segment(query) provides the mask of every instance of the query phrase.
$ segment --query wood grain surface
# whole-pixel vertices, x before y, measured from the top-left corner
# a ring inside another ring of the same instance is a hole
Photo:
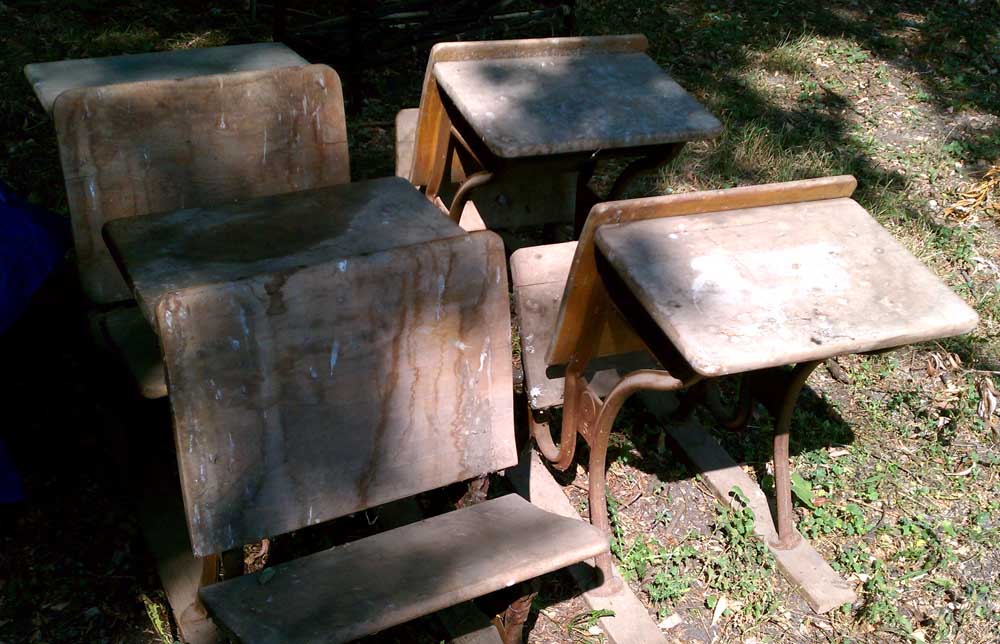
[[[574,351],[588,320],[587,306],[596,289],[604,289],[597,272],[595,260],[594,234],[601,225],[700,213],[717,212],[742,208],[827,199],[850,196],[857,184],[851,175],[824,178],[646,198],[601,203],[594,206],[588,216],[575,251],[552,340],[545,361],[550,365],[566,364]],[[622,353],[642,344],[631,328],[606,328],[601,334],[597,356]]]
[[[167,292],[266,273],[356,256],[436,239],[464,234],[461,228],[444,215],[408,182],[396,176],[257,198],[240,202],[116,220],[105,225],[105,239],[146,316],[153,322],[158,302]]]
[[[583,54],[441,62],[436,63],[434,74],[439,86],[452,101],[466,122],[495,156],[507,159],[640,147],[711,138],[721,132],[722,124],[671,78],[646,53],[587,53]]]
[[[828,358],[836,355],[878,350],[965,333],[975,328],[978,320],[976,313],[904,248],[854,200],[841,198],[734,210],[601,226],[596,232],[596,246],[650,316],[694,369],[705,376],[717,376]]]
[[[238,635],[243,644],[342,643],[526,580],[607,551],[607,537],[588,523],[542,510],[513,493],[279,565],[266,585],[255,574],[204,588],[200,593],[212,614]]]
[[[486,231],[299,269],[272,273],[235,282],[179,291],[160,300],[157,315],[171,395],[182,487],[194,553],[203,556],[509,466],[516,462],[513,427],[509,305],[504,250],[500,238]]]
[[[56,98],[65,91],[82,87],[92,87],[152,80],[174,80],[199,76],[266,69],[308,65],[307,61],[282,43],[254,43],[249,44],[202,48],[34,63],[25,66],[24,73],[45,111],[51,114]]]
[[[150,81],[64,91],[55,101],[54,116],[72,221],[78,263],[85,294],[93,301],[104,303],[130,299],[129,291],[116,268],[100,234],[103,224],[115,219],[198,206],[230,203],[255,197],[348,182],[350,178],[342,92],[338,75],[329,67],[315,65],[174,80]]]

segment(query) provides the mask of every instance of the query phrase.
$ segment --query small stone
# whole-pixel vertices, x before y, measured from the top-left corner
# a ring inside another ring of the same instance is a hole
[[[659,623],[658,626],[661,630],[669,630],[675,627],[683,622],[683,620],[679,614],[674,613]]]

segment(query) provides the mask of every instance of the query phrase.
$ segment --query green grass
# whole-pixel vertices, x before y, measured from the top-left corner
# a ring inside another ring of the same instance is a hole
[[[904,10],[877,3],[830,5],[785,1],[773,5],[727,2],[661,3],[648,10],[609,3],[587,3],[595,28],[608,32],[642,31],[649,36],[654,57],[722,119],[726,129],[717,140],[689,145],[673,165],[638,189],[637,194],[725,187],[836,174],[853,174],[860,182],[855,198],[981,314],[980,327],[967,338],[934,343],[894,354],[840,359],[852,384],[833,383],[823,368],[809,380],[820,400],[797,411],[792,430],[793,466],[799,480],[795,501],[800,530],[859,589],[860,601],[828,617],[831,632],[814,630],[804,641],[979,641],[1000,626],[1000,562],[987,544],[997,531],[996,441],[978,416],[976,383],[1000,370],[1000,282],[997,222],[984,214],[978,222],[943,219],[940,209],[956,200],[958,191],[976,180],[980,160],[997,162],[999,126],[987,116],[1000,113],[999,4],[914,2]],[[692,620],[711,620],[714,611],[706,606],[697,618],[682,592],[732,597],[747,573],[764,594],[733,609],[733,628],[721,627],[721,641],[742,641],[752,634],[764,641],[785,641],[785,599],[779,592],[772,607],[769,603],[776,582],[763,561],[736,566],[723,557],[715,571],[695,563],[680,567],[667,554],[671,547],[625,531],[620,561],[661,615],[680,610]],[[743,461],[765,490],[772,485],[768,471],[770,420],[763,414],[746,435],[717,434],[729,452]],[[715,530],[683,544],[696,552],[695,561],[717,557],[720,533]],[[955,127],[962,117],[988,123],[979,129]],[[928,374],[928,360],[943,360],[945,367]]]
[[[788,622],[789,593],[760,542],[750,535],[746,509],[714,507],[703,529],[670,540],[651,534],[671,523],[678,507],[657,488],[650,523],[637,528],[630,508],[609,500],[617,565],[661,617],[681,610],[689,620],[710,623],[723,596],[727,606],[716,627],[721,642],[788,641],[786,629],[814,625],[804,641],[982,641],[1000,628],[1000,557],[996,556],[1000,494],[998,441],[977,413],[979,382],[989,377],[1000,390],[1000,237],[997,221],[983,212],[959,221],[941,215],[963,187],[977,180],[981,161],[996,163],[1000,152],[1000,92],[1000,4],[997,0],[828,3],[802,0],[658,2],[579,1],[576,21],[582,34],[645,32],[655,60],[722,120],[725,132],[715,141],[690,144],[671,166],[641,184],[636,194],[678,192],[847,173],[858,178],[857,200],[980,313],[981,325],[971,336],[924,345],[889,355],[840,358],[851,384],[835,383],[821,367],[809,382],[815,395],[796,413],[791,436],[799,527],[859,590],[859,602],[831,615]],[[0,4],[0,177],[37,203],[66,212],[54,132],[21,74],[28,62],[266,40],[267,25],[251,22],[239,3],[75,1],[71,2],[8,2]],[[391,174],[393,133],[388,124],[397,109],[418,104],[422,61],[418,55],[396,67],[364,72],[364,99],[349,121],[353,176],[357,178]],[[631,406],[619,421],[613,444],[614,480],[629,486],[651,467],[665,482],[694,476],[664,448],[656,422]],[[767,490],[770,420],[761,413],[746,434],[718,434],[728,449]],[[28,587],[20,580],[8,584],[4,601],[27,611],[43,636],[50,615],[19,589]],[[132,593],[136,609],[160,642],[171,636],[158,602],[145,602]],[[586,642],[596,616],[584,613],[565,627],[571,638]]]

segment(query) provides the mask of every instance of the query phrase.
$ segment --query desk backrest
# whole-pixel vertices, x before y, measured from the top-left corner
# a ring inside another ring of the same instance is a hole
[[[415,186],[424,186],[429,183],[435,158],[446,153],[446,139],[443,135],[450,131],[450,122],[442,104],[433,72],[434,65],[439,62],[509,58],[549,56],[566,56],[585,53],[625,53],[644,52],[649,44],[644,35],[616,35],[610,36],[505,40],[437,43],[431,50],[427,64],[420,102],[410,180]]]
[[[486,231],[175,293],[162,298],[156,314],[170,389],[183,494],[194,554],[206,555],[514,465],[517,459],[514,441],[509,307],[504,246],[495,234]]]
[[[575,351],[588,320],[588,306],[595,294],[599,296],[604,287],[597,272],[594,241],[595,232],[602,225],[667,217],[836,198],[849,197],[857,186],[854,177],[845,175],[815,179],[761,185],[601,203],[594,206],[588,216],[578,242],[561,302],[555,330],[546,359],[548,365],[566,365]],[[616,310],[607,320],[601,334],[595,358],[622,354],[642,349],[644,344]]]
[[[85,294],[94,302],[105,303],[129,299],[130,294],[101,237],[103,223],[114,219],[228,202],[350,181],[343,100],[339,76],[327,66],[313,65],[170,80],[149,81],[67,90],[55,100],[54,117],[72,221],[79,269]]]

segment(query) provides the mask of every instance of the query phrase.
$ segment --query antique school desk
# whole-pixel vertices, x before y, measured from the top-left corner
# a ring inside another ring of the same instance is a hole
[[[721,123],[645,54],[646,40],[643,36],[619,36],[606,38],[462,43],[471,46],[491,44],[496,54],[477,52],[474,59],[433,61],[431,72],[451,126],[447,154],[438,153],[426,192],[433,198],[448,175],[453,150],[462,160],[466,181],[459,187],[449,209],[456,221],[472,192],[487,190],[492,182],[530,184],[551,173],[576,173],[577,193],[572,215],[578,232],[591,205],[600,199],[586,188],[598,160],[616,157],[638,157],[620,173],[606,199],[618,199],[636,175],[666,163],[675,157],[686,142],[714,137],[721,131]],[[490,197],[503,201],[503,194]]]
[[[543,455],[563,470],[573,461],[577,434],[589,443],[590,521],[608,531],[604,476],[609,435],[617,413],[629,395],[645,391],[677,391],[683,410],[703,402],[724,427],[746,426],[754,401],[766,406],[774,418],[773,447],[777,519],[773,528],[769,517],[757,517],[780,568],[802,588],[810,604],[821,613],[852,600],[853,594],[794,528],[790,486],[789,431],[798,395],[811,371],[825,359],[839,355],[880,351],[971,331],[978,324],[975,312],[905,249],[851,197],[856,184],[854,177],[842,176],[597,204],[590,213],[579,241],[524,248],[512,254],[511,263],[529,405],[537,413],[563,404],[560,443],[555,444],[546,424],[532,422],[532,432]],[[718,377],[739,376],[741,397],[734,410],[725,409],[710,395]],[[641,352],[659,364],[651,369],[629,357]],[[610,556],[601,555],[597,564],[610,572]]]
[[[509,303],[503,244],[493,232],[465,233],[404,180],[395,177],[256,199],[245,202],[114,221],[105,226],[109,243],[145,314],[155,316],[167,369],[179,465],[193,553],[215,558],[262,537],[280,534],[516,465],[511,380]],[[609,549],[606,535],[589,524],[544,511],[517,495],[507,495],[273,567],[274,582],[246,576],[205,584],[199,595],[215,619],[247,643],[345,642],[601,554]]]
[[[286,193],[239,202],[114,220],[105,227],[104,238],[137,301],[141,315],[156,329],[156,307],[162,296],[187,287],[231,282],[242,278],[328,262],[339,258],[466,234],[403,179],[388,178]],[[200,587],[216,579],[217,563],[214,558],[193,558],[178,482],[171,470],[176,457],[164,450],[162,457],[146,464],[143,511],[147,514],[148,534],[168,597],[186,641],[215,642],[216,630],[196,598]]]

